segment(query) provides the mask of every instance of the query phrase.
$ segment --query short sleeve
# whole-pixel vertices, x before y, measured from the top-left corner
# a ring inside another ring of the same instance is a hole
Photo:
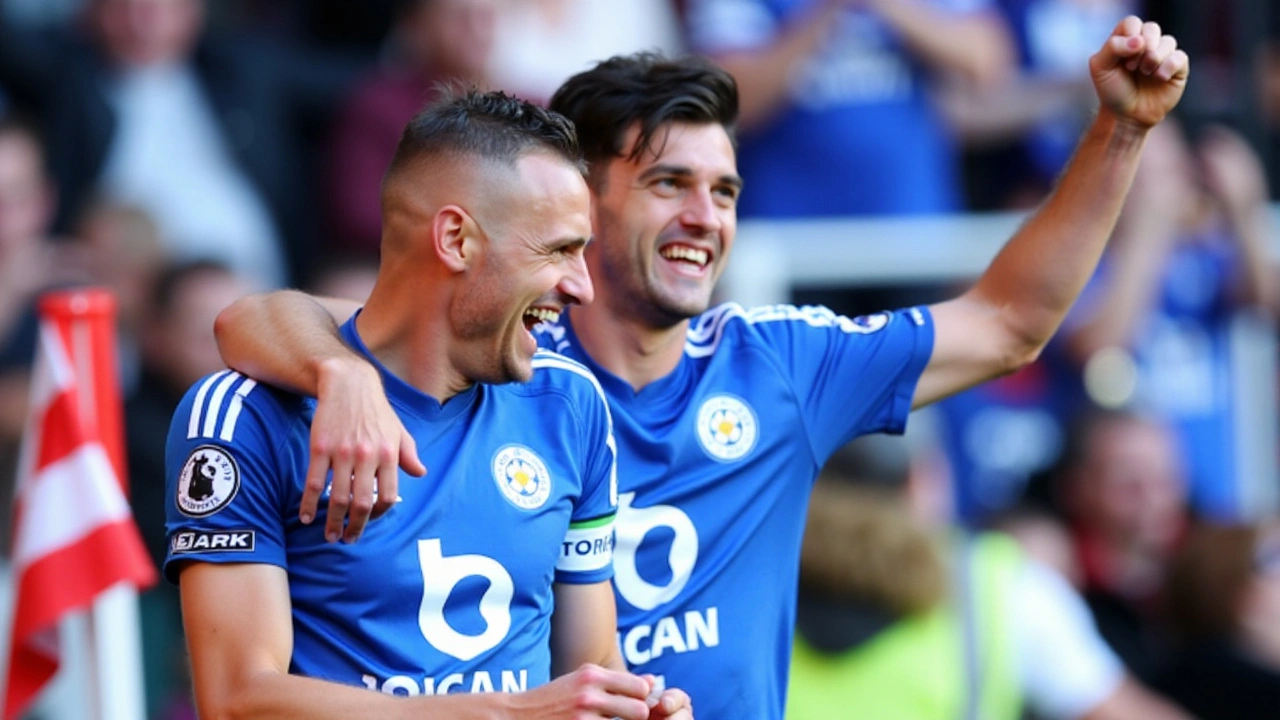
[[[686,12],[686,21],[691,47],[699,52],[712,54],[722,52],[756,49],[766,46],[772,42],[778,32],[778,20],[766,4],[758,0],[689,0]]]
[[[1027,561],[1015,580],[1013,603],[1015,656],[1025,697],[1030,707],[1047,720],[1068,720],[1085,716],[1116,691],[1124,677],[1123,665],[1101,637],[1084,602],[1065,580],[1051,569],[1033,561]]]
[[[203,379],[189,390],[175,412],[169,431],[165,455],[167,551],[164,566],[165,577],[176,585],[182,563],[190,561],[209,562],[265,563],[286,567],[281,509],[285,490],[275,459],[280,437],[271,437],[268,418],[278,424],[281,411],[269,392],[250,379],[228,370]]]
[[[754,327],[768,339],[791,382],[804,414],[815,457],[822,461],[855,436],[876,432],[901,433],[905,428],[916,386],[931,355],[934,341],[933,319],[927,308],[921,307],[850,318],[820,306],[797,307],[782,305],[752,310],[748,315]]]
[[[555,581],[579,584],[597,583],[613,577],[612,559],[615,540],[614,528],[617,508],[616,442],[613,433],[610,412],[602,389],[584,368],[584,377],[588,377],[591,385],[580,404],[584,439],[582,447],[586,450],[581,493],[571,515],[571,522],[556,566]]]

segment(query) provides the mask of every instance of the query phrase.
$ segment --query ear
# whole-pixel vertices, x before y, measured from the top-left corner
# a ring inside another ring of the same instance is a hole
[[[434,247],[437,256],[445,267],[456,273],[464,272],[475,262],[479,249],[479,226],[467,211],[456,205],[444,205],[434,216],[432,222],[432,235]]]

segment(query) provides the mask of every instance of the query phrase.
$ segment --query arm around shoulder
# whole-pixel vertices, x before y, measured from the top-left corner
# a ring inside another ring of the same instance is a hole
[[[216,319],[214,328],[221,356],[228,366],[254,378],[291,391],[313,396],[318,393],[322,364],[345,363],[353,366],[369,364],[343,343],[338,331],[338,322],[345,322],[360,306],[353,301],[331,298],[318,298],[293,289],[243,297],[223,310]]]

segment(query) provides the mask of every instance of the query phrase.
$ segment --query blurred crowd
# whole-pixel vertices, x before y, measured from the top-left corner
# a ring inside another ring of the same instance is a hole
[[[742,95],[739,154],[743,220],[1020,210],[1037,204],[1067,161],[1094,104],[1086,61],[1121,16],[1137,10],[1173,29],[1195,63],[1184,114],[1154,133],[1105,261],[1049,351],[1028,369],[945,401],[904,440],[864,439],[841,454],[818,489],[805,550],[793,699],[795,718],[884,717],[1145,717],[1274,718],[1280,705],[1280,522],[1250,504],[1238,453],[1243,388],[1231,346],[1241,321],[1272,328],[1280,293],[1270,252],[1276,241],[1268,212],[1280,162],[1265,163],[1269,143],[1280,138],[1280,12],[1260,0],[817,0],[0,0],[0,501],[9,506],[36,333],[35,299],[42,290],[84,284],[106,285],[117,295],[132,503],[154,560],[164,558],[162,453],[170,415],[188,385],[222,365],[211,332],[217,311],[245,293],[289,285],[361,300],[370,289],[379,258],[379,182],[405,122],[446,83],[472,84],[542,101],[568,76],[607,56],[644,50],[704,53],[736,75]],[[191,717],[175,591],[161,586],[143,597],[149,716],[165,719]],[[939,287],[822,292],[818,298],[851,315],[929,298]],[[1091,714],[1120,697],[1119,715]]]

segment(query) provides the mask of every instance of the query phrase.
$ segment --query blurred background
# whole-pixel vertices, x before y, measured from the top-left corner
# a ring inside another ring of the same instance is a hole
[[[911,438],[851,450],[827,480],[877,490],[857,508],[916,507],[925,537],[1015,538],[1018,556],[1052,570],[1088,608],[1090,622],[1130,675],[1201,717],[1280,717],[1280,564],[1276,324],[1280,246],[1280,8],[1271,0],[336,0],[0,0],[0,507],[0,553],[8,553],[15,452],[23,432],[36,332],[34,300],[43,290],[89,284],[109,287],[117,294],[132,505],[155,563],[164,558],[162,450],[170,415],[188,384],[221,365],[211,331],[216,312],[244,293],[289,286],[360,300],[377,270],[380,178],[405,122],[432,97],[437,81],[458,79],[544,102],[565,78],[610,55],[644,50],[706,54],[736,75],[742,91],[739,168],[746,181],[738,243],[719,295],[742,303],[819,302],[851,315],[949,297],[971,281],[1053,184],[1095,107],[1086,62],[1121,17],[1133,11],[1162,24],[1192,57],[1194,72],[1177,117],[1153,133],[1119,227],[1101,267],[1051,348],[1030,368],[946,401],[913,420]],[[142,596],[147,716],[163,720],[192,717],[175,589],[161,585]],[[1101,690],[1011,683],[1019,702],[979,717],[1085,717]],[[921,617],[956,598],[944,571],[939,591],[885,604],[854,587],[836,604],[875,606],[892,621]],[[79,717],[66,687],[55,686],[31,717]],[[870,565],[902,545],[858,529],[850,538]],[[1263,704],[1230,708],[1200,685],[1230,688]],[[832,649],[828,657],[860,652],[885,623]],[[817,683],[815,717],[846,717]],[[912,555],[928,575],[946,563],[933,551]],[[1211,579],[1228,601],[1195,592]],[[1234,562],[1240,571],[1226,580],[1213,572]],[[1015,652],[1011,675],[1026,675]]]

